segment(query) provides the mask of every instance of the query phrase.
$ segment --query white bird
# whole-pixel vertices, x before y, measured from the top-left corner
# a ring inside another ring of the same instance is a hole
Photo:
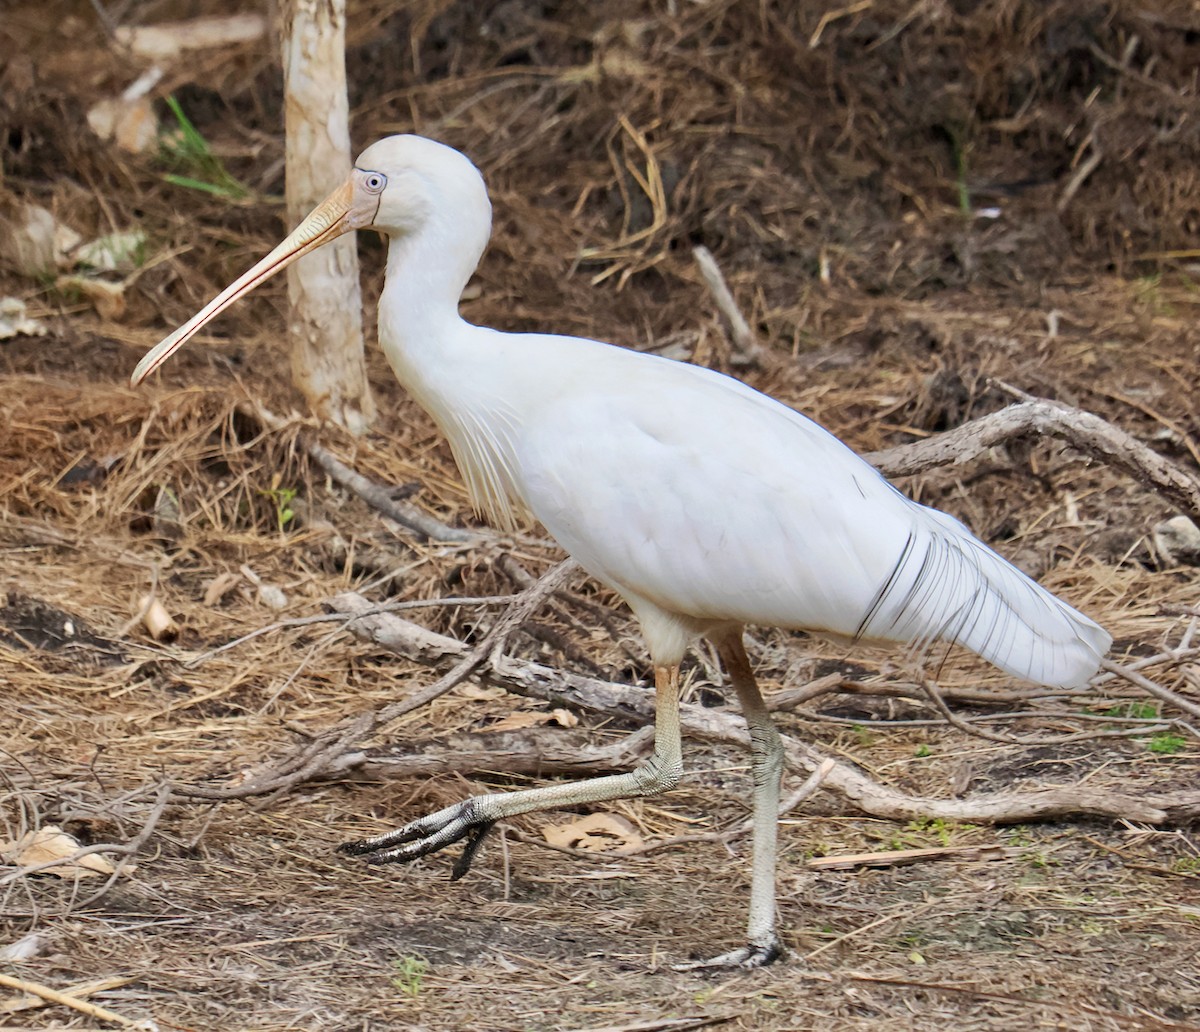
[[[136,385],[219,312],[295,259],[350,230],[371,228],[389,238],[386,283],[379,302],[379,339],[398,379],[446,433],[476,509],[502,528],[528,512],[594,577],[623,595],[639,620],[655,670],[656,742],[652,757],[629,773],[528,790],[475,796],[388,833],[341,847],[374,863],[409,861],[466,838],[456,874],[464,872],[485,832],[496,820],[535,810],[655,794],[676,786],[682,771],[678,700],[679,666],[688,644],[701,635],[713,641],[739,698],[750,732],[754,783],[753,860],[747,943],[708,964],[747,967],[768,963],[782,952],[775,919],[776,830],[783,751],[741,644],[744,624],[762,624],[852,638],[924,644],[937,640],[962,644],[1013,676],[1061,688],[1086,683],[1112,642],[1109,633],[1022,574],[950,516],[907,499],[845,445],[808,418],[738,381],[704,368],[581,338],[500,332],[468,323],[459,315],[459,299],[490,238],[491,208],[483,178],[465,155],[429,139],[404,134],[383,139],[363,152],[347,181],[312,212],[284,242],[143,358],[132,377]]]

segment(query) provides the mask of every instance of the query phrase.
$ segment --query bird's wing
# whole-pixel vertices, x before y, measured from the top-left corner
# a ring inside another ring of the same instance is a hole
[[[517,465],[525,501],[556,539],[596,576],[624,592],[679,616],[820,630],[842,635],[905,641],[957,640],[1009,672],[1046,683],[1073,683],[1090,675],[1109,641],[1105,632],[1037,585],[976,539],[958,521],[905,498],[841,442],[802,415],[730,379],[676,363],[631,362],[615,384],[608,369],[598,369],[591,385],[543,405],[521,430]]]
[[[791,410],[761,412],[755,400],[692,379],[685,392],[647,376],[618,390],[594,389],[547,408],[539,425],[523,427],[520,461],[522,491],[532,511],[563,546],[600,578],[681,615],[816,629],[853,635],[904,547],[910,524],[904,500],[838,441],[808,420],[793,422]]]

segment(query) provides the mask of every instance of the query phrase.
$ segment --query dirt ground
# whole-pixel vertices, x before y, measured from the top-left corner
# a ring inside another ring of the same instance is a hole
[[[1124,800],[1180,799],[1166,821],[1092,808],[1038,822],[888,818],[824,789],[783,818],[779,894],[787,957],[764,971],[714,975],[671,968],[741,943],[749,879],[748,840],[703,835],[739,826],[750,802],[746,758],[728,742],[686,741],[689,774],[670,796],[609,807],[647,849],[627,855],[564,855],[547,847],[542,831],[579,813],[515,820],[453,884],[446,856],[380,871],[334,855],[335,846],[485,789],[551,781],[536,752],[619,745],[637,722],[588,711],[553,718],[550,707],[471,680],[356,744],[364,764],[272,794],[216,804],[164,790],[240,785],[325,730],[425,687],[442,673],[357,640],[338,623],[297,624],[343,590],[397,601],[508,596],[561,557],[534,525],[502,538],[473,518],[447,448],[372,347],[369,368],[381,418],[362,440],[305,419],[287,376],[282,283],[239,305],[141,390],[126,386],[136,359],[281,237],[283,145],[277,45],[268,37],[168,61],[151,94],[167,140],[137,156],[95,137],[86,113],[146,70],[110,36],[112,29],[268,6],[203,0],[8,0],[0,21],[0,215],[32,201],[83,238],[144,230],[125,267],[90,275],[121,284],[119,311],[0,252],[0,297],[18,297],[46,334],[0,339],[0,843],[54,824],[124,867],[114,877],[55,877],[0,862],[0,1029],[143,1027],[204,1030],[1113,1029],[1200,1029],[1200,736],[1185,706],[1199,703],[1197,566],[1169,562],[1152,529],[1180,509],[1127,473],[1053,439],[1024,440],[902,482],[904,490],[949,512],[1114,634],[1113,657],[1173,696],[1104,673],[1083,693],[1033,692],[964,655],[928,656],[957,724],[912,687],[912,658],[755,628],[750,648],[769,696],[839,673],[838,689],[777,711],[782,730],[905,795],[963,802],[1066,785]],[[1195,390],[1200,214],[1200,13],[1195,4],[989,0],[497,2],[350,0],[348,55],[355,148],[398,130],[425,133],[465,150],[486,174],[495,206],[495,236],[462,309],[481,324],[587,335],[728,370],[815,417],[862,452],[928,438],[1011,403],[1004,384],[1101,415],[1197,478],[1200,429]],[[645,684],[648,663],[628,613],[612,595],[579,575],[509,643],[512,654],[603,680]],[[480,532],[471,547],[420,540],[332,480],[311,456],[313,442],[444,523]],[[691,253],[710,248],[771,362],[739,367]],[[490,628],[498,606],[441,604],[403,615],[470,643]],[[686,700],[715,710],[732,706],[709,654],[688,660]],[[830,868],[822,857],[953,846],[937,860]],[[152,598],[178,623],[173,640],[154,640],[140,616]],[[378,293],[384,251],[363,234],[364,294]],[[387,758],[422,756],[428,767],[388,776]],[[19,982],[74,994],[44,1007]],[[172,96],[203,146],[182,146]],[[500,749],[534,762],[505,769]],[[284,417],[265,426],[255,403]]]

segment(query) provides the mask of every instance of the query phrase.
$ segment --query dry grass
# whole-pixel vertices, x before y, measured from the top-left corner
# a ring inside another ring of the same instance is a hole
[[[353,5],[350,56],[357,142],[412,128],[466,149],[492,183],[497,234],[463,311],[480,323],[592,335],[728,368],[729,349],[690,255],[695,243],[712,249],[759,338],[782,360],[746,378],[818,419],[863,452],[936,432],[1004,404],[993,377],[1100,413],[1196,471],[1194,288],[1185,258],[1150,257],[1195,246],[1197,153],[1187,5],[861,3],[823,21],[828,5],[622,2],[560,10],[363,0]],[[411,781],[332,780],[274,798],[216,806],[173,802],[158,816],[136,868],[84,907],[99,884],[28,876],[0,881],[0,946],[36,929],[44,946],[12,972],[54,987],[111,976],[129,980],[95,998],[122,1014],[184,1029],[635,1029],[683,1017],[741,1029],[1197,1028],[1200,846],[1191,830],[1082,820],[1010,828],[868,820],[821,794],[785,823],[780,894],[790,959],[768,971],[712,979],[668,970],[685,951],[710,952],[740,937],[748,875],[744,845],[690,844],[625,859],[569,860],[538,846],[540,818],[523,819],[453,886],[439,857],[405,870],[376,872],[332,858],[334,844],[512,778],[479,771]],[[428,683],[433,673],[361,645],[332,625],[290,626],[210,656],[216,647],[280,619],[309,616],[346,587],[405,600],[513,592],[496,559],[509,553],[538,573],[558,558],[534,528],[469,549],[417,542],[328,481],[302,448],[313,436],[379,484],[419,486],[413,502],[451,524],[474,525],[446,447],[373,352],[371,376],[386,415],[361,442],[296,421],[269,432],[244,414],[247,398],[286,413],[296,400],[281,374],[280,318],[262,301],[245,304],[144,392],[122,386],[137,356],[268,247],[278,233],[277,205],[212,201],[164,185],[154,159],[129,159],[93,144],[81,120],[89,100],[127,85],[131,70],[93,28],[91,5],[63,0],[53,10],[19,2],[0,30],[18,58],[0,70],[3,189],[47,206],[86,234],[143,224],[153,242],[120,324],[0,267],[0,293],[22,295],[53,334],[0,343],[0,838],[55,822],[86,842],[130,842],[156,813],[156,785],[244,779],[302,739]],[[1160,654],[1183,639],[1195,614],[1196,569],[1157,569],[1141,539],[1169,510],[1138,486],[1049,442],[906,484],[917,497],[949,510],[1115,633],[1117,659]],[[1186,727],[1145,734],[1146,700],[1113,681],[1083,698],[953,706],[992,730],[1051,736],[1115,726],[1132,734],[1050,747],[986,742],[945,725],[924,701],[841,694],[781,716],[786,728],[904,791],[941,796],[1063,782],[1163,792],[1200,787],[1200,746]],[[171,69],[165,82],[239,180],[262,195],[280,193],[277,68],[266,42]],[[512,646],[555,665],[621,680],[645,676],[645,657],[628,615],[610,594],[579,578]],[[731,826],[743,819],[749,778],[737,752],[692,743],[693,775],[667,799],[620,803],[619,811],[649,838]],[[905,678],[903,659],[762,631],[754,656],[771,692],[837,669],[871,685]],[[526,703],[468,684],[386,728],[386,739],[412,751],[478,730]],[[1003,860],[817,873],[809,855],[990,842],[1020,850]],[[428,627],[473,641],[492,623],[494,607],[419,609]],[[940,670],[944,689],[1015,687],[968,657],[953,656]],[[179,621],[177,641],[154,643],[136,618],[149,592]],[[6,1013],[9,1027],[92,1027],[64,1007]],[[1159,661],[1149,675],[1195,700],[1196,663]],[[713,702],[713,663],[700,653],[688,669],[689,698]],[[148,22],[181,15],[178,3],[156,0],[129,16]],[[378,287],[381,250],[364,243],[369,280]],[[288,599],[271,610],[247,570]],[[1101,159],[1062,205],[1078,169],[1096,152]],[[590,721],[597,742],[629,729]]]

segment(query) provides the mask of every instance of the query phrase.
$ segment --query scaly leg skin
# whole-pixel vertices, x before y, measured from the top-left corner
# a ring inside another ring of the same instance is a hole
[[[724,969],[748,969],[768,965],[782,955],[783,948],[775,929],[775,886],[779,797],[784,755],[780,737],[767,711],[745,652],[740,628],[714,639],[720,658],[735,688],[749,729],[754,784],[752,876],[747,945],[708,960],[677,965],[676,970]]]
[[[682,773],[682,762],[678,700],[679,668],[675,665],[655,667],[656,699],[655,746],[653,755],[631,772],[534,789],[472,797],[379,836],[343,844],[337,848],[340,853],[361,856],[370,864],[407,862],[429,854],[467,837],[468,845],[452,872],[455,879],[466,873],[485,833],[496,821],[532,811],[599,802],[620,798],[655,795],[675,787]]]

